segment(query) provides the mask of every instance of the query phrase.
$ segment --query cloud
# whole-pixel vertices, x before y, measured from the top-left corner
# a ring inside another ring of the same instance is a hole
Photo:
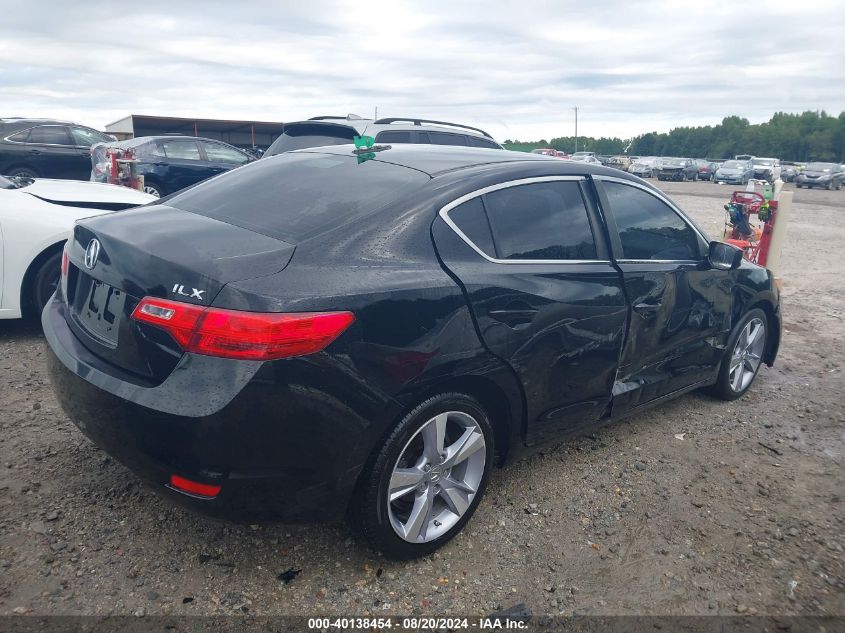
[[[291,121],[320,114],[372,113],[377,105],[381,116],[414,115],[462,122],[487,128],[496,138],[536,139],[573,133],[573,106],[578,105],[580,134],[624,136],[681,125],[714,124],[732,113],[760,122],[779,110],[826,109],[837,114],[845,102],[845,87],[838,43],[845,28],[845,12],[837,1],[814,3],[812,9],[793,2],[733,3],[700,0],[695,3],[660,2],[636,3],[607,0],[595,8],[582,2],[533,1],[429,2],[310,0],[306,3],[250,2],[147,2],[119,6],[103,2],[70,3],[60,0],[31,3],[0,1],[0,115],[51,116],[100,127],[129,113],[219,118]]]

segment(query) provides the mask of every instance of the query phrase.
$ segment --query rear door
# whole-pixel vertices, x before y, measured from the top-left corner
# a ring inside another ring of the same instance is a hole
[[[212,176],[219,172],[211,169],[209,163],[203,160],[197,141],[193,139],[185,139],[173,138],[159,141],[159,147],[166,157],[166,161],[163,161],[163,183],[167,193],[172,193],[187,187]]]
[[[90,158],[85,158],[88,169],[84,176],[80,176],[80,166],[81,158],[79,149],[75,147],[67,128],[62,125],[40,125],[32,128],[28,137],[26,151],[26,162],[37,170],[42,177],[61,179],[87,179],[90,172]]]
[[[614,255],[624,278],[625,289],[631,308],[630,325],[614,389],[613,414],[618,414],[667,394],[699,383],[711,377],[721,357],[720,340],[730,327],[730,313],[733,284],[731,272],[714,270],[706,263],[707,239],[660,194],[637,183],[600,176],[596,181],[607,220]]]
[[[510,364],[524,388],[527,410],[526,442],[534,444],[550,440],[602,416],[609,405],[628,314],[620,275],[609,260],[607,245],[602,241],[599,216],[591,203],[590,184],[582,177],[537,177],[495,185],[464,196],[443,208],[433,227],[437,250],[446,267],[461,282],[474,313],[479,333],[489,350]]]

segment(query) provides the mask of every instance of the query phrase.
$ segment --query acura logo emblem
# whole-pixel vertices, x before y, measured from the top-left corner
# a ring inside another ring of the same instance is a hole
[[[93,269],[96,265],[99,255],[101,246],[99,241],[96,239],[92,239],[89,243],[86,249],[84,261],[86,268]]]

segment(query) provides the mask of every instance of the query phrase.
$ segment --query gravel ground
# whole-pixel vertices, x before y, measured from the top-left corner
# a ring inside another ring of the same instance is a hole
[[[476,515],[462,534],[440,552],[414,563],[385,561],[352,540],[343,526],[231,526],[174,507],[138,483],[134,476],[83,438],[57,407],[44,371],[44,343],[36,325],[0,321],[0,614],[367,614],[485,614],[523,602],[534,614],[694,614],[845,615],[845,500],[843,376],[845,365],[843,273],[845,191],[798,191],[783,266],[785,331],[777,366],[763,370],[751,391],[742,400],[729,404],[695,393],[497,471]],[[730,188],[707,183],[659,183],[713,235],[719,235]]]

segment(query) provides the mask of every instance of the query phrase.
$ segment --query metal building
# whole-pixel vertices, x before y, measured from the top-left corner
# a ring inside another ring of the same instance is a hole
[[[121,140],[142,136],[177,134],[202,137],[219,140],[241,148],[259,148],[266,149],[283,131],[283,122],[265,122],[190,118],[136,115],[131,115],[105,126],[105,131]]]

